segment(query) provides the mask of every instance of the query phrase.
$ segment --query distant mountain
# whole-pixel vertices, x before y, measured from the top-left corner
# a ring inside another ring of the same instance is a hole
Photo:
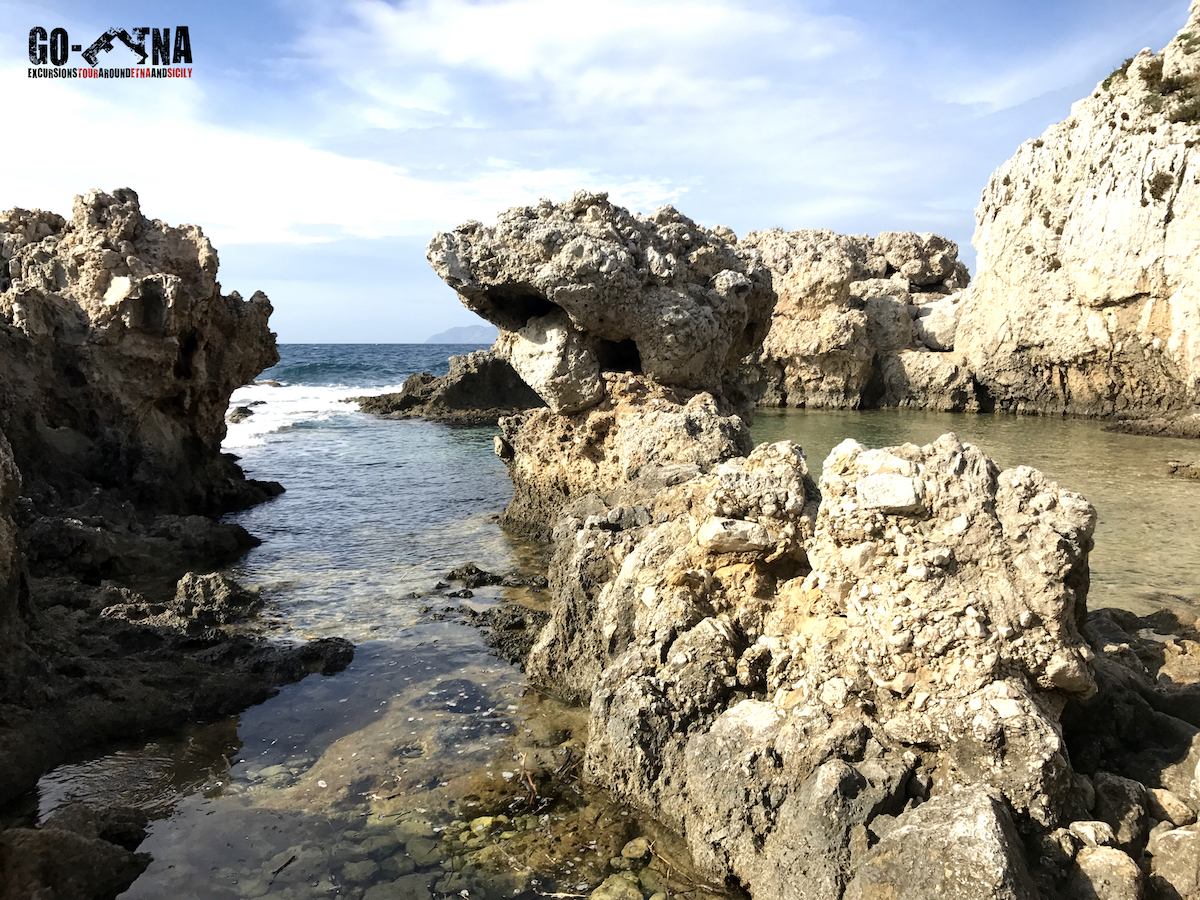
[[[454,327],[431,336],[423,342],[427,344],[468,344],[472,343],[485,344],[492,344],[498,336],[498,329],[492,325],[478,325]]]

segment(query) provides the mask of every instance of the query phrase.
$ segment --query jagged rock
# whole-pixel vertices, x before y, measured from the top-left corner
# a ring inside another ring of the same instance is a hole
[[[585,774],[623,799],[683,831],[698,865],[713,877],[735,876],[759,897],[838,895],[869,845],[863,830],[900,813],[909,797],[949,796],[955,787],[995,792],[1001,810],[1009,806],[1048,830],[1083,813],[1056,716],[1066,698],[1092,693],[1089,650],[1076,628],[1087,586],[1085,562],[1096,517],[1090,505],[1025,467],[1001,473],[981,452],[948,435],[930,446],[871,451],[847,441],[826,462],[820,503],[799,448],[787,443],[764,446],[684,482],[639,494],[646,517],[607,516],[619,492],[575,501],[555,528],[551,618],[530,655],[529,677],[553,693],[591,703]],[[1023,867],[1020,844],[1012,844],[997,871]]]
[[[145,629],[160,633],[184,635],[200,635],[216,626],[225,625],[244,620],[261,608],[262,601],[257,592],[247,590],[220,573],[201,575],[190,572],[179,579],[173,600],[167,604],[151,603],[135,596],[128,602],[115,603],[104,608],[100,615],[107,619],[123,619]]]
[[[979,789],[950,793],[904,813],[859,862],[843,896],[847,900],[869,900],[886,897],[896,900],[923,900],[934,897],[955,900],[1038,900],[1041,896],[1030,877],[1019,838],[1005,805]]]
[[[0,214],[0,266],[6,273],[0,296],[0,421],[31,493],[45,485],[64,496],[116,485],[145,506],[172,513],[219,512],[264,498],[243,480],[239,467],[220,452],[229,395],[279,358],[268,325],[271,304],[261,292],[244,302],[238,294],[222,295],[216,276],[219,259],[197,226],[172,227],[142,215],[136,192],[126,188],[108,194],[95,190],[77,197],[70,222],[50,212],[15,210]]]
[[[609,203],[606,195],[577,192],[569,202],[509,209],[490,227],[473,221],[434,236],[425,252],[431,266],[469,308],[501,329],[497,347],[552,408],[573,412],[600,401],[596,373],[607,371],[643,373],[662,384],[715,392],[743,357],[757,348],[765,332],[774,296],[767,273],[754,254],[738,249],[729,229],[707,230],[668,206],[645,218]]]
[[[455,424],[496,424],[501,416],[545,405],[544,401],[525,383],[508,362],[490,350],[480,350],[461,356],[450,356],[448,374],[439,378],[424,372],[406,378],[401,392],[351,398],[351,402],[357,402],[362,411],[386,417],[402,418],[419,417]]]
[[[876,250],[884,256],[890,271],[894,270],[911,285],[921,288],[940,287],[947,293],[967,285],[968,278],[965,265],[958,260],[958,247],[954,242],[935,234],[918,234],[911,232],[883,232],[875,240]]]
[[[885,233],[874,239],[863,235],[847,236],[824,230],[785,232],[776,229],[748,234],[738,245],[761,253],[779,297],[762,352],[746,360],[740,373],[762,405],[855,408],[878,405],[924,405],[925,398],[938,398],[952,409],[963,409],[976,400],[970,375],[957,381],[973,389],[959,402],[960,389],[949,383],[929,387],[924,393],[904,394],[904,382],[894,378],[885,392],[879,369],[898,354],[925,350],[918,342],[921,326],[912,320],[920,298],[936,302],[966,286],[969,278],[953,243],[936,235]],[[945,350],[943,342],[932,337],[929,349]],[[939,317],[936,334],[944,335],[947,330]]]
[[[839,708],[868,701],[877,712],[884,732],[894,740],[942,748],[947,781],[991,785],[1019,810],[1046,824],[1061,816],[1071,787],[1053,707],[1068,695],[1088,696],[1095,691],[1088,662],[1093,654],[1077,630],[1087,588],[1087,556],[1097,515],[1088,503],[1025,466],[1001,473],[981,451],[948,435],[928,446],[869,451],[850,440],[835,448],[826,461],[821,483],[822,503],[810,556],[816,568],[802,583],[784,593],[765,630],[791,659],[768,680],[768,688],[800,691],[803,698]]]
[[[600,404],[569,416],[557,416],[549,409],[534,410],[502,419],[497,454],[506,462],[515,494],[504,515],[506,525],[534,536],[547,537],[561,509],[569,500],[591,493],[606,493],[647,470],[669,465],[692,464],[704,469],[749,451],[750,441],[747,427],[737,415],[723,414],[712,394],[662,387],[644,376],[604,374],[604,400]]]
[[[340,639],[273,645],[254,622],[224,625],[246,617],[259,601],[220,575],[185,578],[176,598],[155,593],[190,567],[225,564],[257,542],[239,525],[221,523],[208,516],[272,497],[281,486],[246,481],[232,456],[220,453],[230,393],[278,360],[266,296],[221,295],[215,251],[196,226],[173,227],[142,216],[136,193],[125,188],[110,195],[95,190],[77,198],[71,220],[45,212],[13,210],[0,217],[0,427],[0,529],[0,803],[30,789],[42,772],[91,745],[171,729],[191,720],[228,714],[267,698],[278,684],[346,666],[354,648]],[[7,896],[114,897],[132,856],[98,839],[79,819],[57,823],[84,829],[82,835],[49,827],[0,839],[0,892]],[[152,598],[111,580],[136,575]]]
[[[955,343],[1000,409],[1107,416],[1128,409],[1170,409],[1200,403],[1200,193],[1195,146],[1200,135],[1200,60],[1193,37],[1200,29],[1200,7],[1193,3],[1186,26],[1158,56],[1145,49],[1072,107],[1071,116],[1020,147],[1015,156],[994,173],[977,208],[974,243],[979,253],[979,270],[962,313]]]

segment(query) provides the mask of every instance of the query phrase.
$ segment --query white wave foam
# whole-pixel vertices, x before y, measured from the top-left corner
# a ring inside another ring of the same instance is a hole
[[[229,423],[222,449],[226,451],[266,444],[268,436],[304,423],[329,421],[340,417],[357,415],[359,411],[357,404],[343,402],[349,397],[399,391],[401,386],[375,387],[371,388],[318,386],[301,384],[273,386],[260,381],[239,388],[232,393],[229,408],[248,407],[254,413],[238,423]]]

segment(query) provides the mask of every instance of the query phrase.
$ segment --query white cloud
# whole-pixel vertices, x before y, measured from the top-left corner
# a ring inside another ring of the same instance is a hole
[[[0,80],[7,85],[6,100],[11,109],[38,110],[39,121],[69,123],[57,137],[31,145],[9,139],[1,151],[6,177],[0,191],[0,206],[38,206],[68,213],[73,195],[88,188],[129,186],[139,191],[147,214],[176,223],[184,221],[201,224],[214,243],[316,241],[311,227],[337,223],[348,236],[427,235],[469,218],[487,218],[510,205],[535,202],[543,195],[563,196],[595,179],[591,171],[569,167],[522,168],[518,166],[480,171],[466,179],[442,182],[414,177],[401,167],[368,159],[351,158],[309,146],[301,140],[261,136],[204,122],[195,112],[203,93],[196,82],[50,82],[25,78],[25,66],[0,64]],[[679,189],[662,180],[632,179],[613,190],[628,203],[658,205],[678,197]]]

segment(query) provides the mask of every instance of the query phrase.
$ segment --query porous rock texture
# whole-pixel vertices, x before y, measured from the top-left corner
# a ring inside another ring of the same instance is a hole
[[[586,497],[567,510],[555,535],[552,618],[531,653],[528,670],[535,682],[590,705],[587,775],[685,834],[697,862],[715,877],[735,876],[758,897],[839,896],[872,841],[866,831],[877,817],[899,815],[912,798],[974,790],[1003,834],[1013,813],[1047,831],[1081,813],[1057,718],[1067,698],[1093,694],[1089,647],[1079,634],[1094,513],[1090,505],[1026,467],[1000,472],[980,450],[947,436],[932,444],[871,451],[847,441],[827,461],[819,495],[798,446],[772,444],[627,506]],[[1022,850],[1008,845],[1013,869],[995,869],[1014,896],[1024,896]],[[963,858],[962,878],[981,861]]]
[[[585,776],[683,834],[699,867],[714,879],[735,878],[756,898],[847,897],[1141,897],[1189,897],[1200,863],[1200,840],[1195,840],[1200,752],[1200,636],[1192,618],[1164,612],[1143,620],[1113,609],[1086,615],[1087,558],[1096,517],[1090,504],[1025,466],[1001,471],[977,448],[946,435],[929,445],[869,450],[849,440],[830,453],[817,491],[800,448],[789,442],[766,445],[698,474],[647,472],[606,493],[574,498],[553,529],[552,614],[527,660],[530,678],[544,689],[590,707]]]
[[[579,192],[562,205],[544,199],[537,206],[509,208],[492,227],[473,221],[434,236],[425,253],[436,273],[457,292],[464,305],[501,329],[496,348],[555,413],[574,413],[599,403],[604,396],[602,371],[643,373],[660,384],[718,392],[726,376],[761,342],[774,299],[769,276],[754,254],[738,248],[729,229],[708,230],[666,205],[647,218],[610,203],[605,193]]]
[[[1090,96],[1073,104],[1070,117],[1024,145],[990,179],[976,212],[977,275],[961,315],[955,345],[998,409],[1104,416],[1129,409],[1168,410],[1200,403],[1200,177],[1196,148],[1200,130],[1200,5],[1193,1],[1187,24],[1159,55],[1145,49],[1103,81]]]
[[[166,512],[219,512],[263,497],[248,487],[235,464],[220,453],[229,394],[279,359],[268,323],[271,305],[261,292],[244,302],[238,294],[222,295],[216,279],[218,260],[212,245],[196,226],[173,227],[142,215],[137,194],[126,187],[109,194],[96,190],[77,197],[70,221],[52,213],[14,209],[0,215],[0,421],[31,492],[42,484],[64,495],[117,486],[131,499]]]
[[[758,251],[770,272],[778,300],[761,352],[747,358],[740,373],[761,405],[833,408],[910,405],[949,410],[977,408],[973,383],[953,351],[961,291],[970,281],[956,244],[938,235],[888,231],[876,237],[839,234],[826,230],[750,232],[738,244],[739,248]]]
[[[348,664],[353,648],[341,639],[277,645],[253,615],[262,600],[211,571],[257,542],[240,526],[220,523],[211,516],[273,496],[280,487],[246,480],[233,458],[220,453],[230,392],[279,359],[267,323],[271,305],[261,293],[246,301],[219,291],[216,252],[197,226],[173,227],[143,216],[135,192],[124,188],[109,194],[94,190],[77,198],[71,220],[41,210],[0,213],[0,770],[0,803],[30,789],[44,771],[91,745],[169,730],[192,719],[233,713],[313,671],[332,672]],[[98,860],[128,873],[129,856],[89,847],[87,839],[41,832],[0,838],[0,857],[15,847],[39,847],[60,858],[62,883],[39,894],[29,879],[51,875],[20,867],[0,873],[0,884],[20,884],[21,896],[92,896],[70,879],[73,858],[83,868]]]
[[[496,437],[496,453],[506,464],[515,492],[503,518],[506,526],[535,538],[548,538],[560,511],[573,498],[599,492],[606,493],[642,475],[671,478],[689,477],[724,460],[747,453],[752,445],[746,424],[713,394],[661,385],[645,376],[622,373],[605,373],[601,381],[603,399],[599,404],[570,415],[556,415],[551,408],[536,409],[500,419],[502,435]]]

